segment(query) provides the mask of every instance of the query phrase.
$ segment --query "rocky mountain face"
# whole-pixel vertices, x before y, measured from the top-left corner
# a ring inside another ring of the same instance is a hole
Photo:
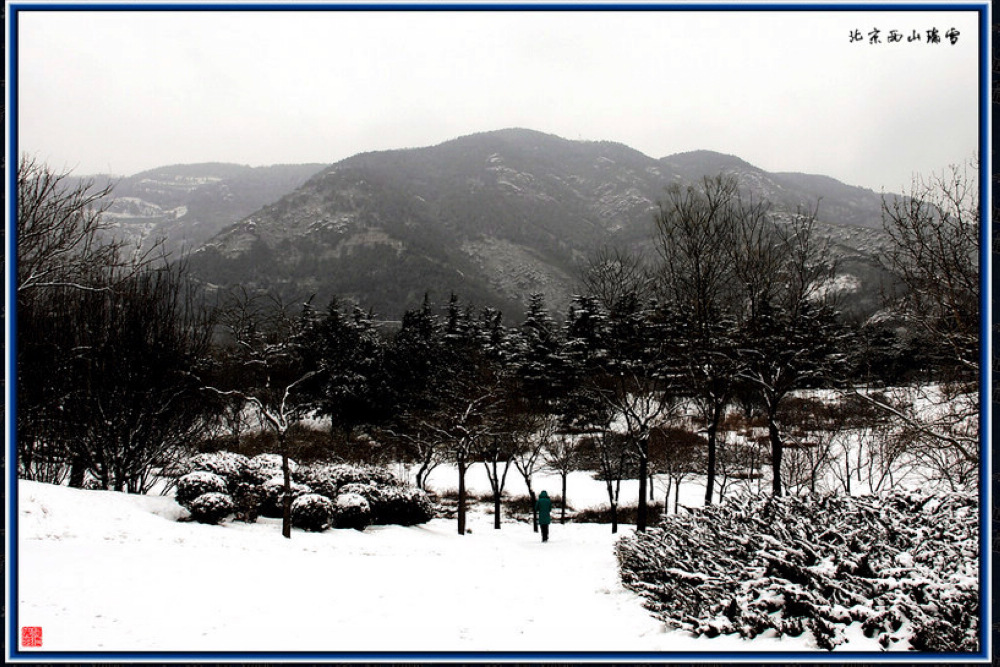
[[[160,239],[170,251],[190,250],[200,246],[228,226],[301,186],[306,180],[326,166],[321,164],[279,165],[257,168],[232,164],[209,163],[162,167],[120,179],[99,176],[92,179],[99,187],[110,181],[114,183],[113,198],[104,217],[110,222],[113,235],[126,238],[134,244],[148,245]]]
[[[417,307],[425,292],[443,303],[453,291],[466,302],[499,307],[513,320],[519,318],[530,292],[543,292],[552,310],[563,313],[579,282],[580,272],[588,257],[604,244],[652,252],[653,214],[666,186],[674,182],[695,183],[705,175],[734,174],[756,197],[769,199],[779,213],[819,207],[819,218],[855,277],[842,282],[843,289],[854,290],[876,278],[869,255],[879,249],[880,195],[821,176],[768,173],[732,156],[698,150],[657,160],[618,143],[571,141],[533,131],[512,129],[467,136],[432,147],[360,154],[320,170],[297,187],[292,186],[207,241],[191,255],[191,269],[210,286],[238,284],[269,289],[296,300],[315,294],[318,304],[335,295],[372,308],[386,319],[397,319],[406,308]],[[191,215],[194,205],[166,195],[169,190],[147,175],[147,193],[158,186],[166,192],[154,202],[167,214],[174,210],[176,223]],[[122,215],[142,213],[151,196],[135,202],[116,190]],[[221,179],[191,187],[217,193],[234,186]]]

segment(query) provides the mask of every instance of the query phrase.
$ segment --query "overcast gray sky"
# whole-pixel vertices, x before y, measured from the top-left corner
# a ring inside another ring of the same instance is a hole
[[[974,12],[664,11],[618,12],[441,11],[177,12],[38,11],[20,13],[17,84],[19,148],[62,170],[127,175],[166,164],[220,161],[254,165],[311,162],[332,163],[363,151],[432,145],[470,133],[510,127],[526,127],[574,139],[619,141],[656,158],[683,151],[707,149],[733,154],[767,170],[826,174],[851,184],[898,192],[917,173],[928,173],[975,156],[978,145],[978,37]],[[927,43],[927,30],[938,29],[941,44]],[[872,30],[879,29],[879,44],[868,43]],[[959,33],[955,44],[945,34],[954,27]],[[851,43],[852,31],[859,30],[863,40]],[[889,44],[892,29],[903,37]]]

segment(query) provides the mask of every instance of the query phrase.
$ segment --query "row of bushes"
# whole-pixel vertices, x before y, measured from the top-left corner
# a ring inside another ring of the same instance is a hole
[[[963,652],[979,651],[979,517],[977,497],[968,493],[932,496],[899,492],[883,497],[820,496],[747,497],[665,518],[658,527],[622,538],[616,546],[623,583],[646,598],[646,605],[666,624],[710,636],[735,632],[748,639],[767,631],[793,636],[809,632],[820,648],[832,649],[845,641],[844,627],[857,623],[867,636],[876,639],[883,648],[909,648],[922,651]]]
[[[434,507],[427,493],[401,483],[388,471],[379,467],[321,463],[302,466],[289,459],[292,498],[291,507],[293,525],[306,530],[320,531],[329,527],[363,529],[369,525],[415,525],[427,522],[434,516]],[[187,461],[185,469],[189,471],[178,479],[176,493],[177,502],[187,508],[195,521],[216,524],[233,514],[240,520],[254,522],[258,516],[282,517],[284,501],[284,481],[281,456],[273,454],[263,454],[250,458],[230,452],[215,452],[196,455]]]
[[[576,523],[591,523],[608,524],[612,523],[612,511],[609,505],[605,504],[594,508],[587,508],[573,514],[572,521]],[[615,515],[619,524],[638,524],[638,505],[619,505],[616,509]],[[659,504],[647,504],[647,520],[649,524],[657,523],[663,514],[663,506]]]

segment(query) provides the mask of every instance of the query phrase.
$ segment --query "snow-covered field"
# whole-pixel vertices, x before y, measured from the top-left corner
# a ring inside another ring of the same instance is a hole
[[[280,537],[280,521],[263,519],[256,524],[227,523],[219,527],[176,521],[186,513],[169,497],[80,490],[19,481],[18,624],[43,628],[43,651],[319,651],[323,652],[410,651],[706,652],[816,650],[806,639],[762,637],[748,643],[734,636],[708,639],[668,630],[643,609],[639,597],[620,586],[613,551],[614,538],[607,525],[553,525],[551,540],[543,545],[527,523],[506,523],[500,531],[492,529],[492,516],[478,511],[470,516],[471,535],[457,536],[454,521],[437,519],[421,527],[371,527],[365,531],[331,530],[317,534],[294,530],[291,541]],[[603,487],[584,477],[571,479],[581,498]],[[862,637],[841,648],[878,651]]]

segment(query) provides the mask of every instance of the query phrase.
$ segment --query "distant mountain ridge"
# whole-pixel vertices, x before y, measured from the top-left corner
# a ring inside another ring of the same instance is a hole
[[[89,178],[99,187],[111,182],[114,186],[113,198],[106,215],[114,227],[114,234],[130,239],[134,243],[150,243],[159,239],[164,240],[168,250],[192,249],[201,245],[229,225],[295,189],[326,165],[318,164],[282,165],[255,167],[224,163],[203,163],[164,166],[121,179],[102,175]]]
[[[859,274],[871,273],[870,258],[879,241],[881,197],[873,191],[844,184],[824,176],[768,173],[737,157],[709,151],[694,151],[655,159],[620,143],[569,140],[532,130],[508,129],[470,135],[428,147],[362,153],[304,175],[314,164],[294,171],[298,186],[288,171],[288,187],[203,242],[190,257],[192,271],[210,287],[237,284],[276,291],[294,299],[314,294],[321,303],[334,295],[354,301],[392,319],[419,303],[426,291],[439,302],[455,291],[467,302],[498,307],[517,319],[530,292],[543,292],[554,311],[563,312],[578,285],[581,266],[603,244],[652,252],[653,214],[667,184],[693,184],[708,176],[733,173],[753,196],[770,200],[778,214],[818,208],[824,230]],[[197,184],[190,192],[212,193],[217,203],[220,183],[247,176],[237,172],[218,182]],[[183,203],[175,187],[171,199],[161,192],[158,206],[187,206],[184,216],[190,215],[194,198]],[[123,199],[135,190],[116,190],[120,207],[139,204]],[[172,178],[205,178],[194,168],[186,176],[168,171]],[[871,275],[844,284],[865,284]],[[169,220],[157,229],[172,233]]]

